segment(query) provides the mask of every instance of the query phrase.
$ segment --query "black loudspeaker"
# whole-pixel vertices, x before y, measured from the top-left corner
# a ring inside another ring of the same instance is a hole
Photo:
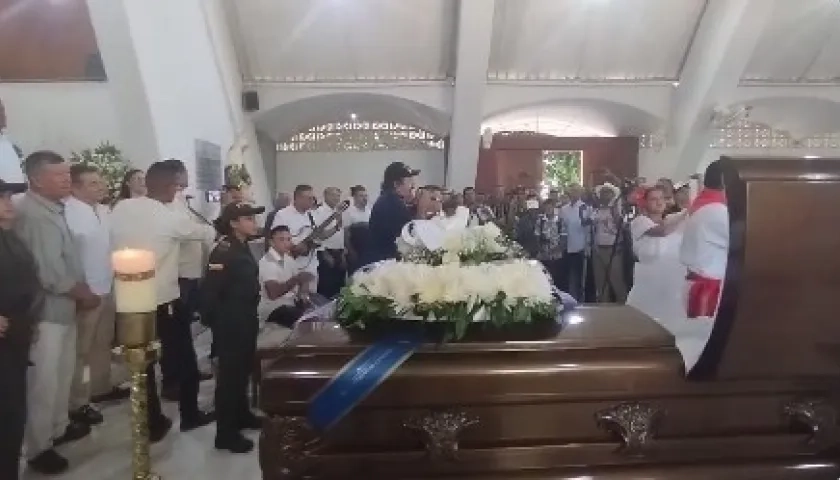
[[[258,92],[250,90],[252,91],[244,91],[242,94],[242,107],[245,112],[254,112],[260,110]]]

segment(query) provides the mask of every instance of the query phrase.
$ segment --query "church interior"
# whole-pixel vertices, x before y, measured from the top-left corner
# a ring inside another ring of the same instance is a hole
[[[0,423],[20,418],[20,433],[0,433],[0,457],[12,450],[14,466],[0,459],[0,480],[52,478],[67,480],[521,479],[584,480],[652,479],[813,480],[840,478],[840,327],[834,324],[840,269],[840,1],[827,0],[0,0],[0,191],[15,211],[6,222],[0,209],[0,363],[12,364],[17,315],[35,324],[22,369],[0,366],[2,385],[20,401],[0,400]],[[59,246],[66,230],[88,277],[91,249],[106,252],[107,285],[90,306],[71,289],[52,290],[33,225],[58,206],[67,225],[49,230]],[[411,311],[413,324],[455,315],[499,326],[498,332],[466,342],[475,326],[453,320],[453,330],[386,345],[390,335],[353,332],[381,310],[358,292],[389,286],[390,317]],[[498,250],[476,260],[467,248],[448,271],[465,279],[443,288],[429,307],[417,307],[433,288],[415,280],[448,263],[429,243],[445,248],[450,224],[433,218],[455,218],[464,209],[464,230],[489,231]],[[147,270],[127,271],[119,247],[144,249],[129,237],[169,227],[176,270],[184,266],[186,240],[199,247],[197,274],[172,273],[177,295],[162,302],[164,263],[159,253]],[[93,209],[104,244],[77,233],[68,201],[35,210],[51,186],[41,172],[66,162],[67,192],[83,197],[85,175],[95,175],[104,190]],[[105,331],[115,401],[77,403],[77,390],[97,383],[87,350],[98,341],[81,318],[114,304]],[[283,279],[296,284],[275,295],[263,269],[278,251],[280,266],[298,261],[296,222],[325,237],[311,244],[310,262]],[[365,256],[355,234],[378,246],[376,216],[401,197],[412,213],[385,242],[394,254]],[[132,218],[123,202],[154,197],[171,168],[184,206],[170,222],[150,206]],[[20,257],[32,256],[47,314],[4,306],[21,281]],[[37,324],[73,329],[64,369],[47,382],[36,346],[55,335]],[[220,389],[246,389],[248,417],[260,420],[259,426],[220,438],[229,398]],[[542,311],[526,267],[539,265],[551,308],[551,332],[505,330],[503,323],[531,323]],[[35,390],[71,410],[40,443],[30,416],[44,408]],[[216,422],[186,423],[184,399],[189,368],[202,376],[195,398],[202,412],[216,410]],[[239,315],[237,288],[253,283],[258,300],[229,331],[205,321],[204,301],[223,323]],[[266,298],[284,298],[294,287],[296,316],[287,324],[261,312]],[[260,315],[237,379],[225,350]],[[712,280],[715,294],[708,313],[692,315],[692,293]],[[722,247],[719,261],[697,253],[704,274],[685,259],[690,237],[700,230],[696,252]],[[379,260],[406,265],[393,286],[366,267]],[[722,205],[722,245],[713,241],[701,212]],[[240,232],[252,272],[245,282],[232,281]],[[176,329],[160,321],[183,317],[188,355],[170,353]],[[451,297],[498,284],[501,293],[481,305]],[[7,255],[5,231],[18,235],[31,253]],[[339,411],[331,421],[316,422],[319,398]],[[131,310],[149,278],[150,307]],[[672,255],[672,265],[646,269],[647,258]],[[167,389],[167,368],[182,372],[174,394]],[[51,318],[63,298],[72,311],[65,319]],[[354,385],[346,372],[372,361]],[[146,177],[142,193],[132,185],[134,172]],[[204,294],[215,279],[223,283],[213,299]],[[427,252],[396,250],[400,239]],[[495,302],[522,290],[520,303]],[[433,222],[406,234],[403,224]],[[290,236],[291,254],[274,246]],[[426,201],[434,203],[434,215],[419,211]],[[69,434],[79,418],[86,433]],[[411,179],[411,199],[398,192]],[[368,358],[380,350],[385,368]],[[329,389],[350,382],[341,396]],[[239,226],[248,216],[257,230]]]

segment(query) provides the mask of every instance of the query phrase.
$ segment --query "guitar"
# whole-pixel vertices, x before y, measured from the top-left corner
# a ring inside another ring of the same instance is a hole
[[[324,234],[328,229],[328,226],[343,214],[343,213],[350,205],[350,200],[346,200],[339,203],[335,208],[333,213],[316,226],[314,220],[310,212],[309,216],[312,227],[304,227],[293,236],[294,239],[303,237],[293,248],[291,254],[295,258],[308,256],[312,255],[325,239]]]

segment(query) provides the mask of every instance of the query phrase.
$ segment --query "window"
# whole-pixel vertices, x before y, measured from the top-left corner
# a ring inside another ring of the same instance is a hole
[[[328,123],[311,128],[296,134],[286,141],[278,144],[278,152],[358,152],[386,150],[443,150],[444,142],[442,137],[417,127],[393,122],[380,122],[352,121]]]
[[[798,148],[840,148],[840,133],[827,133],[814,135],[801,139],[793,138],[786,132],[772,129],[765,125],[742,120],[733,126],[714,130],[710,148],[743,148],[768,149],[783,148],[787,149]]]

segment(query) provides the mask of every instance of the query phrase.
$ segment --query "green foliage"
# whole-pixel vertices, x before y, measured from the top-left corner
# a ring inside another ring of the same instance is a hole
[[[70,157],[70,162],[74,164],[80,164],[89,165],[97,169],[108,187],[108,201],[113,200],[118,194],[121,183],[126,172],[131,169],[130,163],[125,160],[121,151],[115,146],[108,142],[104,142],[91,149],[85,149],[79,152],[73,152]]]
[[[388,320],[399,321],[405,315],[417,316],[421,322],[434,322],[439,325],[442,321],[447,331],[445,340],[459,340],[463,338],[469,325],[473,322],[475,317],[482,309],[487,321],[496,326],[502,326],[513,323],[532,323],[555,316],[555,306],[550,303],[536,303],[526,299],[519,299],[514,302],[507,302],[506,295],[502,292],[492,301],[478,301],[440,302],[432,304],[415,303],[414,312],[399,312],[392,299],[367,295],[357,295],[351,292],[350,287],[345,287],[338,298],[336,313],[337,322],[345,328],[365,329],[368,320]]]
[[[582,151],[545,151],[543,154],[544,176],[544,182],[553,187],[563,187],[575,183],[581,183]]]
[[[225,182],[226,185],[234,185],[238,187],[252,186],[252,179],[245,165],[241,164],[227,165],[224,170]]]

